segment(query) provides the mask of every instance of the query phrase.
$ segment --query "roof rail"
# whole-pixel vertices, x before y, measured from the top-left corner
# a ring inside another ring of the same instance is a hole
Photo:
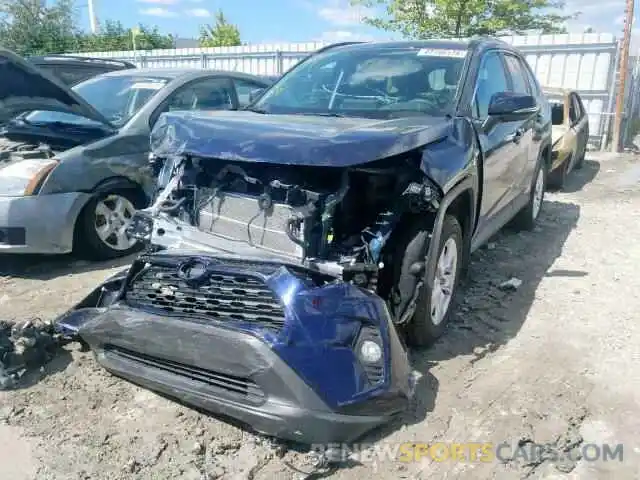
[[[313,52],[313,54],[320,53],[326,51],[330,49],[339,47],[344,46],[359,44],[367,43],[368,42],[358,41],[346,41],[344,42],[339,42],[328,45],[321,48]]]
[[[77,61],[89,63],[99,63],[117,65],[130,68],[136,68],[135,64],[124,60],[110,58],[94,57],[87,57],[70,55],[54,54],[48,54],[50,55],[36,56],[29,57],[33,60],[45,60],[73,61]]]

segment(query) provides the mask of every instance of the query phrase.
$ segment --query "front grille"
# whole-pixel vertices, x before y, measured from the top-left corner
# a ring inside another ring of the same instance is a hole
[[[249,379],[231,375],[154,357],[112,345],[106,345],[104,354],[157,370],[181,376],[198,383],[203,384],[235,397],[240,397],[252,403],[262,403],[266,396],[257,384]]]
[[[244,323],[254,325],[277,332],[284,326],[284,308],[271,289],[257,276],[247,273],[212,272],[204,284],[197,286],[190,285],[178,276],[178,267],[151,265],[143,270],[134,277],[125,294],[125,301],[129,306],[163,314],[176,315],[186,318],[234,323]]]

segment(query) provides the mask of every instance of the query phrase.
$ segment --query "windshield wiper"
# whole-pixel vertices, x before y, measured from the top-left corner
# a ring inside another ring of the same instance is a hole
[[[249,108],[251,107],[247,107],[243,109],[243,110],[252,112],[260,114],[268,114],[271,113],[266,110],[267,109],[257,107]]]
[[[344,114],[333,112],[320,112],[318,113],[296,113],[299,115],[314,116],[333,117],[340,118],[344,118],[347,116]]]
[[[99,124],[84,124],[65,122],[60,121],[46,122],[32,122],[26,119],[27,118],[22,118],[21,121],[27,125],[36,127],[45,128],[54,128],[62,130],[66,129],[101,130],[106,130],[106,126],[107,125],[103,126]]]

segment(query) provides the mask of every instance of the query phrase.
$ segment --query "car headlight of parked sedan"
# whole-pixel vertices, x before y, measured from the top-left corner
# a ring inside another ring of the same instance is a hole
[[[30,159],[16,162],[0,169],[0,196],[28,196],[37,194],[49,175],[59,163],[56,159]]]

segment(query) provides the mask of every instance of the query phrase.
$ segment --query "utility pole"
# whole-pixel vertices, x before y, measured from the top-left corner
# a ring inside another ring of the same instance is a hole
[[[622,119],[624,111],[625,94],[627,77],[630,42],[631,38],[631,32],[634,15],[634,0],[626,0],[624,30],[619,59],[619,74],[618,78],[619,84],[617,93],[615,117],[614,120],[612,140],[612,152],[621,152],[621,133]]]
[[[90,25],[90,29],[92,34],[96,34],[97,32],[98,24],[96,15],[95,10],[94,0],[88,0],[88,13]]]

